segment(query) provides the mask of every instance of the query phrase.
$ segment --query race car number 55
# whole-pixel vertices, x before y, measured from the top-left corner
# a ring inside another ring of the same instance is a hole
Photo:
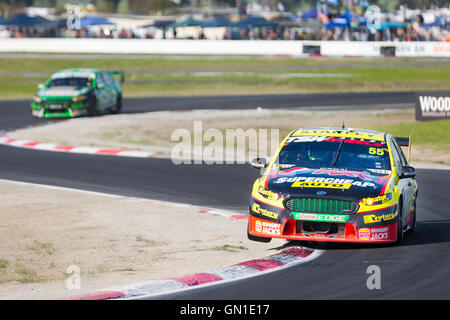
[[[384,150],[381,148],[370,147],[369,150],[369,154],[383,156],[384,154]]]

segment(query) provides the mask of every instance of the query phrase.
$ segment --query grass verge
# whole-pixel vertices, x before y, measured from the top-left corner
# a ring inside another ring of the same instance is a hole
[[[405,137],[412,136],[412,144],[423,145],[434,149],[438,151],[450,152],[450,138],[448,134],[450,131],[450,120],[436,120],[438,121],[416,122],[410,122],[398,123],[394,125],[377,125],[372,127],[372,129],[390,133],[396,136],[401,136]]]
[[[93,59],[77,59],[72,56],[66,57],[16,57],[0,57],[0,99],[30,98],[37,90],[37,84],[44,82],[56,71],[67,68],[84,67],[107,69],[119,69],[125,71],[124,96],[173,96],[251,94],[341,92],[424,90],[450,90],[450,63],[441,60],[411,59],[299,59],[223,58],[210,59],[186,57],[173,58],[153,57],[146,57],[130,59],[121,59],[114,57],[108,57]]]

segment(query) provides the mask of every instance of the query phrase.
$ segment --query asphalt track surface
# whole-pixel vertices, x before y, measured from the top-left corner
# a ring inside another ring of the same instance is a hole
[[[312,262],[249,279],[161,296],[168,299],[378,299],[450,299],[450,244],[450,199],[446,192],[450,179],[450,171],[418,169],[417,178],[419,185],[417,232],[407,236],[400,247],[339,244],[310,244],[310,246],[326,249],[325,253]],[[258,173],[247,165],[175,165],[168,159],[146,159],[62,153],[24,149],[0,145],[0,178],[21,181],[45,184],[138,197],[150,198],[246,211],[248,204],[249,190]],[[414,94],[410,92],[392,93],[328,94],[249,96],[158,98],[137,98],[124,100],[124,111],[129,113],[150,111],[225,108],[254,108],[259,106],[267,108],[314,107],[360,110],[366,108],[391,107],[404,108],[413,106]],[[0,101],[0,130],[22,127],[41,121],[29,117],[28,101]],[[379,266],[381,273],[381,289],[368,290],[366,283],[368,278],[367,269],[371,264]]]

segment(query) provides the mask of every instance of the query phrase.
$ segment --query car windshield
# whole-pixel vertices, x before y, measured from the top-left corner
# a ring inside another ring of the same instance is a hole
[[[340,138],[321,136],[301,136],[299,137],[290,137],[282,148],[275,163],[281,165],[291,165],[299,167],[317,168],[328,167],[332,167],[354,169],[363,171],[367,169],[376,169],[391,170],[388,148],[386,142],[361,139]]]
[[[58,78],[52,79],[48,87],[51,88],[51,87],[66,86],[71,87],[75,87],[78,89],[80,89],[87,86],[90,81],[88,78],[82,77],[68,77],[66,78]]]

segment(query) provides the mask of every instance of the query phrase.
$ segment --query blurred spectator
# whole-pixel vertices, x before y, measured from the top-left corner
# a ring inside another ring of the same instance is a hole
[[[229,27],[223,34],[224,39],[269,40],[314,40],[339,41],[450,41],[450,37],[448,29],[448,15],[436,16],[435,22],[425,24],[423,15],[419,14],[415,16],[409,17],[404,27],[399,27],[399,23],[392,22],[388,17],[385,25],[376,29],[370,29],[364,24],[353,20],[344,27],[340,26],[329,26],[322,24],[311,27],[304,27],[300,25],[273,25],[254,27],[249,26],[243,28]],[[158,32],[154,29],[133,29],[129,27],[103,26],[93,26],[79,30],[67,28],[59,25],[45,28],[37,26],[26,28],[6,25],[1,30],[1,37],[11,37],[15,38],[34,37],[86,38],[110,38],[131,39],[136,38],[153,39]],[[202,29],[198,35],[198,39],[206,39],[205,35]],[[173,29],[173,38],[177,39],[177,32]]]

